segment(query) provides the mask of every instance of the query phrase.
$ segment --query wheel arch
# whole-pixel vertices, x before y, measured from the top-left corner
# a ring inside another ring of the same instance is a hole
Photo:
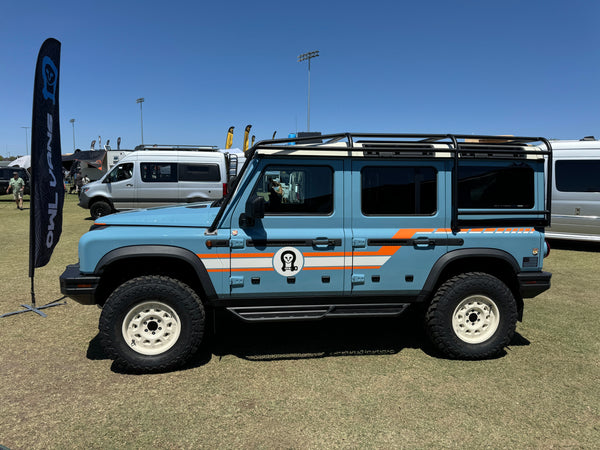
[[[132,278],[145,275],[165,275],[179,280],[187,284],[199,294],[203,302],[210,302],[216,298],[216,293],[208,273],[202,261],[192,252],[184,248],[162,245],[141,245],[123,247],[113,250],[102,257],[96,266],[94,273],[102,278],[98,287],[97,303],[102,305],[112,291],[119,285]]]
[[[473,272],[484,272],[494,276],[506,284],[511,291],[517,303],[518,315],[519,320],[522,320],[523,300],[519,287],[517,275],[520,271],[520,267],[514,257],[507,252],[497,249],[474,248],[470,249],[459,249],[447,253],[437,260],[430,272],[419,298],[420,301],[429,301],[440,285],[454,276],[462,273]]]

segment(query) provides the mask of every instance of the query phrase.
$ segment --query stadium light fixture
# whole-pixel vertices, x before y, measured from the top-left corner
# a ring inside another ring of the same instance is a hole
[[[136,103],[140,104],[140,108],[141,126],[141,144],[144,145],[143,136],[143,120],[142,103],[146,100],[143,98],[138,98],[137,100],[136,98]]]
[[[315,51],[304,53],[298,56],[298,62],[308,61],[308,96],[307,117],[307,132],[310,131],[310,73],[311,59],[319,56],[319,50]]]

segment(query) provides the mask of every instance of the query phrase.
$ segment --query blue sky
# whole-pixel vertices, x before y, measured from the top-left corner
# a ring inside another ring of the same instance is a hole
[[[69,119],[75,118],[75,147],[88,150],[92,139],[110,140],[114,149],[118,136],[122,138],[121,148],[131,148],[141,143],[139,97],[143,97],[144,143],[224,145],[228,126],[235,126],[234,147],[241,147],[244,128],[249,123],[257,140],[307,129],[307,63],[296,62],[298,54],[319,49],[320,55],[311,62],[311,131],[398,132],[532,135],[564,139],[600,134],[600,34],[596,27],[600,12],[599,1],[368,1],[241,1],[213,2],[185,1],[60,1],[52,2],[34,0],[4,3],[0,20],[0,156],[25,154],[25,126],[30,126],[35,62],[41,44],[48,36],[61,40],[60,117],[63,154],[73,151],[73,131]]]

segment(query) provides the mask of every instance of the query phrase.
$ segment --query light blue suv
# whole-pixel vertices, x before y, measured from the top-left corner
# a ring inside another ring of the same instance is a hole
[[[221,308],[247,322],[312,320],[334,317],[360,317],[395,316],[414,306],[423,311],[428,336],[441,353],[451,358],[480,359],[495,356],[507,346],[523,313],[523,299],[536,296],[549,288],[551,275],[541,269],[547,250],[543,233],[550,220],[550,196],[543,158],[552,158],[550,143],[544,138],[442,135],[343,134],[323,135],[321,144],[297,139],[262,141],[249,150],[247,161],[222,201],[127,212],[99,218],[79,242],[79,264],[68,266],[61,278],[61,292],[81,303],[101,305],[100,336],[107,354],[129,369],[141,372],[164,371],[183,365],[200,346],[209,315]]]

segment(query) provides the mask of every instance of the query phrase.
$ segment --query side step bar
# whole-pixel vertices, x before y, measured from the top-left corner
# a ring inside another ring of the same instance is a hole
[[[408,303],[384,303],[380,304],[351,304],[329,305],[305,305],[283,306],[245,307],[230,307],[226,309],[239,318],[247,322],[266,322],[319,320],[331,317],[339,318],[362,317],[393,317],[398,316],[406,310],[409,305]]]

